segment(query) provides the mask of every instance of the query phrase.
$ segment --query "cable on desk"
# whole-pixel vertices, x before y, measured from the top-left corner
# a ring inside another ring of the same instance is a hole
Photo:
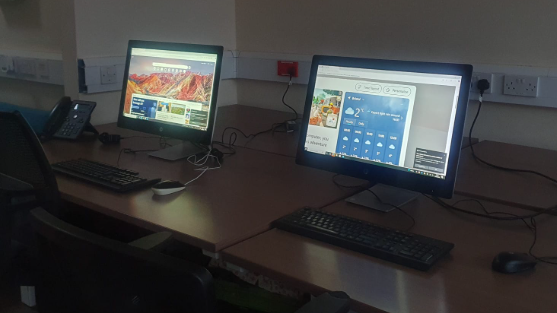
[[[159,151],[156,149],[151,149],[139,150],[135,150],[128,148],[124,148],[120,150],[116,164],[117,167],[119,167],[119,162],[121,158],[122,153],[130,154],[134,154],[144,152],[148,152]]]
[[[212,145],[218,145],[225,148],[229,150],[229,152],[223,152],[224,155],[228,155],[230,156],[236,154],[236,151],[233,146],[230,145],[223,142],[215,141],[214,142],[213,140]]]
[[[494,216],[490,213],[485,214],[467,210],[456,207],[445,202],[439,198],[423,194],[427,198],[445,208],[467,214],[489,219],[496,220],[507,221],[511,221],[523,219],[527,219],[545,214],[548,214],[557,209],[557,207],[551,207],[541,211],[534,213],[520,216],[515,214],[500,212],[510,216],[506,217],[500,216]],[[471,201],[473,200],[481,204],[478,200],[470,199],[466,199]]]
[[[124,136],[120,137],[121,140],[125,139],[136,138],[153,139],[158,139],[161,137],[159,136],[129,136],[125,137]]]
[[[298,114],[296,110],[285,102],[285,98],[288,92],[290,87],[292,84],[292,75],[290,75],[289,82],[285,91],[282,97],[282,103],[291,110],[293,111],[295,117],[293,118],[295,119],[287,120],[290,121],[296,121],[298,118]],[[284,123],[288,122],[286,121]]]
[[[223,130],[220,143],[224,143],[224,137],[227,130],[235,130],[229,134],[229,138],[228,142],[229,148],[235,145],[238,135],[238,131],[245,139],[249,139],[248,140],[245,145],[247,146],[248,143],[256,137],[262,134],[272,132],[273,134],[277,132],[286,132],[286,130],[276,130],[280,126],[284,126],[286,122],[282,123],[276,123],[272,124],[271,128],[252,134],[246,135],[241,129],[234,127],[227,127]]]
[[[553,260],[557,260],[557,256],[553,257],[546,256],[544,257],[540,257],[534,254],[533,250],[537,242],[537,226],[535,218],[543,214],[548,214],[557,209],[557,207],[552,207],[540,212],[522,216],[506,212],[489,212],[479,200],[475,199],[463,199],[457,201],[451,205],[443,201],[438,198],[429,196],[424,194],[425,197],[435,202],[445,208],[467,214],[492,220],[503,221],[512,221],[521,220],[534,236],[533,241],[528,251],[528,254],[540,262],[557,265],[557,261],[550,261]],[[480,206],[485,214],[471,211],[455,207],[459,204],[464,202],[475,202]],[[496,216],[494,215],[506,215],[506,217]],[[530,219],[530,225],[526,220]]]
[[[248,139],[244,146],[246,146],[254,139],[259,135],[271,132],[273,134],[277,132],[281,132],[284,133],[288,132],[287,123],[298,120],[298,112],[291,106],[286,103],[285,98],[287,94],[292,83],[292,75],[290,75],[289,82],[285,91],[282,97],[282,103],[287,107],[294,113],[295,117],[292,119],[288,119],[283,122],[277,123],[272,124],[270,128],[259,132],[248,135],[238,128],[234,127],[227,127],[223,130],[220,143],[225,143],[224,137],[227,130],[234,130],[234,132],[230,133],[228,143],[229,148],[235,145],[239,132],[245,139]],[[283,127],[283,129],[280,128]]]
[[[412,216],[404,210],[402,209],[398,206],[385,202],[373,191],[370,189],[366,189],[366,191],[367,191],[374,195],[379,202],[384,205],[390,206],[398,210],[410,218],[411,222],[411,225],[405,230],[408,231],[410,230],[415,226],[416,222],[413,216]]]
[[[415,219],[409,214],[398,206],[389,203],[383,202],[383,201],[376,193],[369,189],[364,189],[367,191],[373,194],[381,204],[385,205],[390,206],[400,211],[404,214],[410,218],[412,223],[410,227],[405,230],[408,231],[414,227],[416,223]],[[342,174],[335,174],[332,178],[333,182],[337,187],[344,188],[366,188],[368,184],[366,183],[359,185],[344,185],[340,183],[336,180],[337,177],[341,175]]]
[[[534,238],[532,243],[529,249],[528,254],[537,260],[544,263],[555,265],[557,265],[557,261],[550,261],[553,260],[557,260],[557,256],[550,257],[552,256],[540,257],[536,256],[533,252],[533,249],[537,242],[537,226],[536,222],[534,218],[531,218],[531,222],[533,229],[533,234]]]
[[[344,185],[338,182],[336,179],[339,176],[341,176],[341,174],[335,174],[332,178],[333,183],[338,187],[343,188],[363,188],[367,187],[368,183],[366,183],[359,185]]]
[[[473,158],[477,161],[483,164],[500,170],[512,172],[525,173],[533,174],[539,176],[548,180],[554,183],[557,183],[557,179],[551,177],[542,173],[532,170],[512,168],[500,166],[484,160],[476,155],[472,141],[472,133],[481,110],[483,102],[483,94],[485,90],[489,89],[489,82],[483,78],[482,80],[478,81],[478,88],[480,91],[479,103],[477,111],[470,128],[469,133],[469,138],[468,138]],[[487,81],[487,85],[482,85],[479,83],[486,83],[482,81]]]
[[[122,148],[119,153],[117,158],[116,167],[119,167],[119,162],[121,158],[122,153],[129,154],[134,154],[144,152],[152,152],[160,150],[161,149],[142,149],[136,150],[129,148]],[[159,138],[159,144],[162,150],[168,146],[173,146],[167,142],[167,138],[160,136],[162,137],[154,137],[150,136],[146,137],[142,136],[133,136],[129,137],[125,137],[126,139],[129,138]]]
[[[184,184],[184,186],[186,186],[200,178],[203,175],[209,170],[215,170],[220,169],[222,165],[221,164],[218,157],[215,156],[211,154],[213,149],[212,146],[204,156],[199,159],[197,159],[197,155],[193,155],[189,156],[186,160],[191,164],[195,166],[203,166],[194,170],[198,171],[202,171],[199,175]],[[206,165],[209,159],[217,160],[216,161],[218,165],[218,166],[211,167],[207,165]]]

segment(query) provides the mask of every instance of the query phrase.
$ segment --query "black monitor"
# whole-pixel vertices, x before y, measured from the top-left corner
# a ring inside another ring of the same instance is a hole
[[[198,146],[189,143],[209,145],[211,142],[215,117],[217,97],[223,51],[223,46],[214,46],[174,43],[164,43],[130,40],[128,46],[122,94],[118,120],[118,126],[139,131],[188,141],[188,143],[161,150],[151,154],[153,156],[173,160],[189,156],[199,151]]]
[[[404,189],[447,198],[452,197],[457,171],[472,72],[472,66],[468,65],[382,60],[324,56],[314,56],[312,65],[297,155],[297,163]],[[390,202],[396,200],[397,193],[383,192],[391,195]]]

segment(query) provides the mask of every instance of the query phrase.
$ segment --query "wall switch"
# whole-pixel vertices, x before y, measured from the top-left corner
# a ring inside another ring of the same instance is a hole
[[[539,77],[528,76],[512,75],[505,75],[504,78],[503,94],[508,95],[520,96],[527,97],[538,97],[539,81]]]
[[[472,74],[471,87],[470,91],[475,93],[479,93],[479,91],[477,88],[477,82],[482,79],[486,79],[488,80],[490,84],[490,88],[484,91],[484,94],[491,94],[493,89],[493,74],[485,73],[475,72]]]
[[[100,67],[101,80],[101,84],[112,84],[116,83],[117,78],[116,71],[116,66],[102,66],[104,67]]]

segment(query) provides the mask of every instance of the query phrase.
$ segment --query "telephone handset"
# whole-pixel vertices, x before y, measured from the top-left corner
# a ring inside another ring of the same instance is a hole
[[[72,101],[69,97],[62,97],[52,110],[43,130],[43,138],[49,138],[51,137],[65,139],[76,139],[81,135],[83,131],[89,131],[98,134],[95,128],[90,123],[91,115],[96,105],[95,102],[76,100]]]

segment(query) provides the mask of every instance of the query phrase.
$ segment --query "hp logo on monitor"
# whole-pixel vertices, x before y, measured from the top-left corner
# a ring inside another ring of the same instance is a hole
[[[160,127],[159,130],[161,132],[163,132],[163,127]]]

